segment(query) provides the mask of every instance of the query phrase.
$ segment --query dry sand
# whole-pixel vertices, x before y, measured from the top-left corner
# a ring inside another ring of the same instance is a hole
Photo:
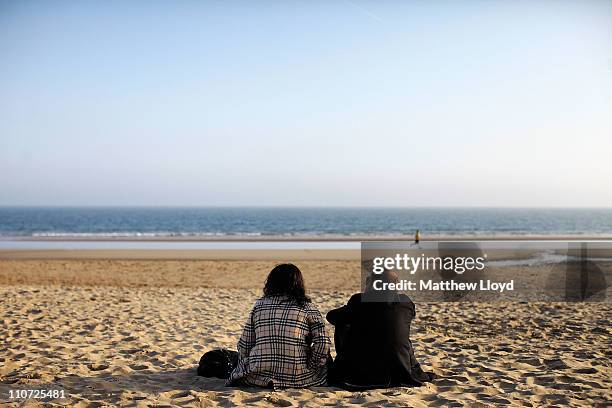
[[[417,356],[426,370],[432,370],[441,378],[424,387],[354,392],[325,387],[303,390],[238,389],[225,387],[223,380],[201,378],[194,375],[198,359],[205,351],[220,347],[235,348],[242,325],[274,261],[265,259],[247,260],[160,260],[70,259],[62,259],[0,259],[0,344],[0,404],[20,405],[37,404],[33,401],[9,401],[9,389],[64,389],[67,398],[53,403],[89,407],[109,405],[142,406],[233,406],[237,405],[292,406],[352,405],[379,406],[604,406],[612,404],[610,388],[612,344],[610,323],[611,303],[418,303],[412,337]],[[323,313],[344,303],[359,285],[359,262],[355,260],[331,260],[308,255],[296,263],[303,271],[313,299]]]

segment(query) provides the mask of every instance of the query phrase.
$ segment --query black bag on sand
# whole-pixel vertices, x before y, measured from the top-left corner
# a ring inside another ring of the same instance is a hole
[[[229,378],[232,371],[237,366],[238,356],[238,352],[225,349],[216,349],[205,353],[202,357],[201,357],[197,371],[197,375],[205,377],[213,377],[225,379]]]

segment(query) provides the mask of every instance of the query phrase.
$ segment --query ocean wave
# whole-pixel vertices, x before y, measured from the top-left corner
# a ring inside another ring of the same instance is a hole
[[[191,238],[256,237],[283,237],[287,238],[296,237],[343,237],[348,238],[371,237],[383,238],[404,237],[412,237],[414,233],[398,232],[393,231],[387,232],[373,231],[355,232],[337,232],[331,233],[322,231],[277,232],[273,231],[263,232],[222,232],[218,231],[210,232],[177,232],[163,231],[149,232],[127,231],[91,232],[72,232],[59,231],[55,232],[35,232],[31,233],[15,232],[0,232],[0,237],[45,238],[84,238]],[[458,237],[481,237],[494,238],[513,237],[530,238],[562,236],[567,237],[595,237],[608,238],[610,234],[595,232],[544,231],[540,233],[534,233],[530,231],[486,231],[438,231],[429,233],[421,231],[422,238],[429,239],[436,239]]]
[[[162,232],[77,232],[36,232],[29,235],[22,235],[38,238],[117,238],[128,238],[132,237],[139,238],[176,237],[219,237],[236,235],[239,236],[261,236],[263,233],[253,232],[239,232],[235,233],[215,232],[199,232],[195,233],[189,232]],[[0,233],[0,236],[7,235]]]

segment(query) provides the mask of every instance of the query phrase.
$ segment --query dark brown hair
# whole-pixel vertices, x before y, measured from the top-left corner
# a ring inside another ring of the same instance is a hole
[[[263,292],[265,297],[276,296],[286,296],[291,300],[293,300],[302,305],[305,303],[310,302],[310,298],[306,294],[305,284],[301,272],[298,267],[292,264],[288,263],[276,265],[269,274],[266,280]]]

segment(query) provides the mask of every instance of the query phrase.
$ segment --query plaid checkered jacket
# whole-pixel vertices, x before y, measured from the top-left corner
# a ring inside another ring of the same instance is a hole
[[[311,302],[302,306],[284,296],[261,297],[254,305],[237,346],[239,354],[238,363],[229,378],[228,385],[242,384],[260,386],[272,386],[276,388],[297,388],[321,385],[326,382],[327,370],[326,364],[331,342],[326,333],[324,321],[320,313]]]

